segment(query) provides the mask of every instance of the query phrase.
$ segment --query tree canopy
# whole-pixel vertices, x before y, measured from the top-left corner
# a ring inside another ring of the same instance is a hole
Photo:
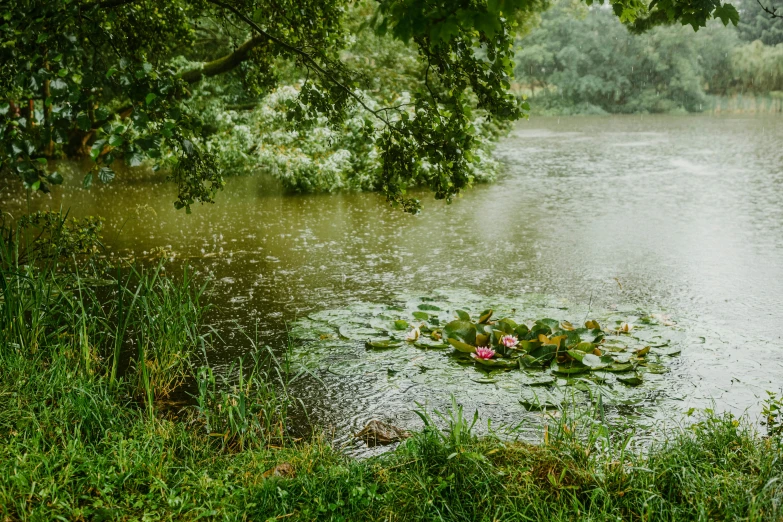
[[[240,101],[255,99],[279,85],[281,71],[295,70],[303,79],[296,96],[286,100],[286,118],[303,126],[319,118],[338,126],[356,109],[365,117],[361,133],[380,150],[381,189],[391,202],[415,213],[420,203],[405,193],[413,185],[429,186],[436,198],[449,200],[472,182],[471,169],[477,144],[473,113],[481,110],[489,121],[506,122],[525,117],[529,105],[508,92],[514,68],[514,36],[527,18],[547,7],[546,0],[382,0],[365,4],[370,13],[362,23],[377,34],[413,47],[418,80],[411,83],[409,96],[377,100],[366,97],[376,79],[344,55],[353,37],[347,18],[358,3],[339,0],[5,0],[0,13],[0,169],[20,177],[27,189],[45,191],[62,181],[62,175],[49,170],[48,158],[87,155],[95,162],[83,180],[86,187],[96,178],[107,183],[115,177],[111,163],[120,158],[133,167],[147,160],[167,169],[178,188],[177,209],[213,200],[224,182],[216,152],[204,146],[204,125],[195,99],[205,94],[197,86],[206,79],[224,75]],[[680,23],[697,29],[713,18],[737,25],[736,8],[719,0],[611,0],[612,13],[636,32],[658,25]]]

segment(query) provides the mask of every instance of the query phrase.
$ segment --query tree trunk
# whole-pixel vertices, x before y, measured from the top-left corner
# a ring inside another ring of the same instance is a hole
[[[45,157],[52,158],[54,154],[54,142],[52,138],[53,127],[52,124],[52,107],[50,99],[51,94],[50,87],[50,80],[44,80],[43,89],[44,119],[44,138],[48,138],[43,153]],[[45,68],[49,71],[49,64],[45,62]]]

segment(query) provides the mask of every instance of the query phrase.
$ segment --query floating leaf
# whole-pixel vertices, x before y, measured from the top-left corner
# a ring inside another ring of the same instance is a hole
[[[441,349],[449,347],[449,344],[445,344],[441,342],[432,341],[421,337],[419,341],[414,342],[414,347],[422,349]]]
[[[496,326],[502,330],[506,334],[515,334],[518,326],[516,322],[508,318],[503,318],[497,322]]]
[[[471,320],[470,316],[466,311],[460,310],[456,310],[456,314],[459,319],[459,320],[464,321],[470,322]]]
[[[541,342],[537,341],[530,341],[524,340],[519,342],[518,346],[522,349],[528,352],[530,352],[535,349],[541,346]]]
[[[497,368],[517,368],[519,365],[518,361],[510,359],[500,358],[485,359],[477,357],[473,354],[472,356],[476,363],[482,366]]]
[[[630,386],[637,386],[643,383],[643,379],[637,375],[632,376],[618,376],[617,379],[618,381]]]
[[[616,372],[624,372],[633,370],[636,367],[630,363],[616,363],[616,362],[606,367],[602,368],[603,371]]]
[[[465,353],[475,353],[475,347],[465,343],[452,338],[447,339],[448,343],[452,346],[458,351]]]
[[[545,386],[550,385],[555,383],[557,379],[550,374],[542,374],[544,373],[532,374],[524,373],[521,379],[522,383],[528,386]]]
[[[514,332],[519,339],[521,339],[527,335],[529,331],[529,328],[524,324],[520,324],[515,328]]]
[[[486,324],[490,319],[493,314],[493,310],[491,309],[490,309],[483,311],[479,319],[479,324]]]
[[[386,333],[373,328],[361,327],[357,327],[349,325],[342,325],[338,330],[341,337],[348,339],[359,340],[364,339],[369,336],[378,336],[383,335]]]
[[[459,321],[453,321],[445,325],[443,329],[444,337],[458,339],[468,344],[475,345],[477,332],[476,331],[476,326],[469,322],[457,320]]]
[[[439,306],[423,303],[425,304],[419,304],[418,307],[419,310],[434,311],[439,311],[442,309],[438,307]]]
[[[422,321],[426,321],[429,319],[429,315],[425,312],[419,311],[414,311],[412,314],[414,318],[415,318]]]
[[[650,346],[647,346],[635,352],[636,356],[641,357],[648,354],[650,350]]]
[[[368,341],[365,343],[365,347],[371,349],[386,349],[397,348],[402,346],[402,342],[395,340],[382,340],[378,341]]]
[[[611,365],[613,362],[610,357],[600,357],[591,353],[584,356],[581,362],[592,369],[601,369]]]
[[[573,374],[582,373],[590,371],[590,368],[578,361],[573,361],[565,363],[560,363],[554,362],[551,367],[552,371],[556,373],[565,374]]]
[[[560,322],[557,320],[549,318],[546,318],[536,321],[536,325],[541,325],[546,327],[550,329],[550,331],[554,332],[559,328]]]
[[[397,320],[394,322],[394,326],[396,330],[405,330],[407,329],[409,325],[407,321],[403,320]]]

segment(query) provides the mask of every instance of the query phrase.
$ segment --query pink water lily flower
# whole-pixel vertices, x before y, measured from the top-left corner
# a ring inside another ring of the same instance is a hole
[[[516,337],[511,335],[504,335],[500,340],[500,344],[506,347],[507,348],[511,348],[517,345],[518,341]]]
[[[487,347],[477,347],[475,353],[476,358],[478,358],[486,360],[490,359],[495,355],[495,351]]]

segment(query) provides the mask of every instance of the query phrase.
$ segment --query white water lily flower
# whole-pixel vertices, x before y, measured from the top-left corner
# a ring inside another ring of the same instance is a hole
[[[405,340],[411,342],[418,340],[420,336],[420,329],[417,327],[413,327],[411,330],[406,336]]]

